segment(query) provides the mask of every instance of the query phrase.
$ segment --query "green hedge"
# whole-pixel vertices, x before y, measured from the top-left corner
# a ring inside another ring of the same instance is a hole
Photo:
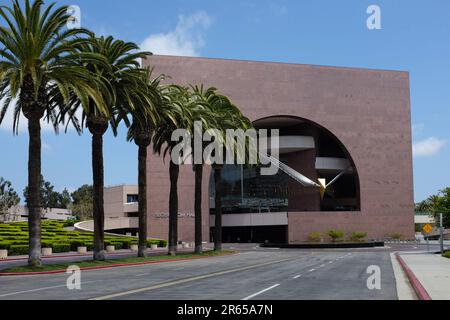
[[[71,250],[71,244],[69,243],[57,243],[52,245],[53,253],[59,253],[70,252]]]
[[[27,255],[29,251],[28,246],[29,245],[11,245],[8,251],[8,255],[12,256],[19,255]]]
[[[10,242],[9,242],[4,241],[0,242],[0,250],[6,250],[4,249],[8,250],[11,244]]]
[[[162,248],[167,246],[167,242],[166,240],[156,239],[149,239],[151,240],[147,240],[147,246],[150,247],[151,247],[152,244],[156,244],[158,247],[162,247]]]
[[[72,222],[69,223],[60,221],[47,221],[42,221],[42,231],[41,235],[42,247],[51,247],[55,253],[60,252],[76,251],[78,247],[83,246],[87,247],[90,252],[93,248],[93,234],[82,232],[65,230],[64,227],[72,224]],[[4,248],[9,250],[9,255],[17,255],[28,254],[28,226],[27,222],[15,222],[17,223],[0,224],[0,248]],[[139,239],[132,237],[106,235],[105,238],[105,245],[114,245],[118,250],[122,249],[129,249],[132,244],[137,244]],[[165,247],[167,242],[159,239],[148,239],[148,247],[152,244],[156,244],[161,247]]]

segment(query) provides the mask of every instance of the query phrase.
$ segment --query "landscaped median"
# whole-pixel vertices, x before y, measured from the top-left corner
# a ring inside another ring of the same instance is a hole
[[[24,266],[5,269],[0,271],[0,276],[35,275],[65,273],[68,267],[74,265],[78,266],[81,270],[87,270],[104,269],[120,267],[132,266],[150,264],[169,262],[202,259],[214,257],[230,255],[236,253],[233,251],[225,250],[220,252],[212,251],[207,251],[201,254],[185,253],[181,253],[176,256],[164,255],[151,256],[143,258],[136,257],[101,261],[93,261],[93,260],[44,265],[39,267]]]
[[[53,221],[42,221],[42,229],[41,238],[42,248],[48,250],[43,250],[43,254],[50,253],[78,252],[83,253],[87,251],[91,251],[93,247],[93,234],[88,232],[82,232],[67,230],[64,228],[73,224],[73,222]],[[24,255],[28,254],[28,226],[27,222],[10,223],[0,224],[0,250],[7,250],[7,255],[10,256]],[[115,236],[105,235],[105,246],[114,246],[114,250],[127,249],[131,249],[137,245],[138,239],[133,237],[119,236]],[[167,246],[167,241],[159,239],[148,239],[148,247],[154,246],[163,247]],[[79,248],[84,250],[80,252]]]

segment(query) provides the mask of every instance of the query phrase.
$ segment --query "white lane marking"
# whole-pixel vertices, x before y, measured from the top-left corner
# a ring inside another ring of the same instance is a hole
[[[270,287],[253,294],[247,297],[242,299],[243,300],[249,300],[259,295],[275,288],[279,286],[281,284],[276,284]]]
[[[303,275],[297,275],[293,277],[293,279],[297,279],[301,277]]]
[[[5,297],[22,294],[27,293],[35,292],[39,291],[43,291],[53,289],[66,287],[68,285],[64,284],[66,285],[61,285],[55,286],[45,287],[27,290],[15,292],[13,292],[5,294],[1,294],[0,297]],[[84,285],[83,284],[99,282],[104,281],[102,280],[97,280],[93,281],[85,281],[80,284]]]
[[[329,261],[329,264],[331,264],[335,261]]]
[[[314,269],[310,269],[309,272],[313,272],[317,269],[312,268]]]
[[[164,282],[147,287],[121,292],[89,299],[90,300],[106,300],[129,295],[136,294],[153,290],[167,287],[191,282],[224,275],[232,273],[245,271],[265,266],[277,264],[284,262],[296,260],[296,258],[289,258],[285,259],[258,264],[242,267],[215,272],[187,278],[180,279],[172,281]]]
[[[322,268],[325,267],[325,264],[323,264],[318,267]]]

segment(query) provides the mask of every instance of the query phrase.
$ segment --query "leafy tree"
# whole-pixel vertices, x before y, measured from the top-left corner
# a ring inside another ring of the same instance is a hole
[[[78,65],[80,60],[96,61],[102,63],[95,55],[79,53],[75,51],[75,47],[85,41],[84,35],[91,33],[84,29],[67,30],[66,26],[69,19],[68,6],[56,7],[52,4],[44,8],[44,1],[40,0],[31,1],[27,0],[23,1],[13,0],[9,6],[0,5],[0,17],[1,21],[0,32],[0,100],[4,100],[0,113],[0,125],[8,109],[12,108],[10,103],[17,97],[17,102],[13,111],[14,117],[13,123],[14,133],[18,132],[19,119],[22,114],[28,121],[29,146],[28,161],[28,184],[29,190],[27,200],[29,215],[28,221],[29,227],[29,263],[32,267],[41,265],[41,201],[39,192],[41,172],[41,119],[52,121],[57,131],[57,123],[53,121],[60,101],[68,102],[71,94],[86,102],[91,99],[99,105],[103,105],[102,97],[98,94],[97,87],[101,84],[96,77],[92,77],[88,70]]]
[[[20,200],[19,196],[18,195],[13,188],[11,183],[12,182],[4,180],[1,176],[0,179],[0,216],[5,216],[9,214],[9,210],[13,207],[19,204]]]
[[[41,174],[40,183],[40,208],[44,209],[53,208],[58,208],[67,209],[67,198],[63,200],[63,197],[67,197],[67,195],[63,195],[58,192],[54,190],[54,186],[50,182],[45,180]],[[23,194],[25,199],[28,199],[28,185],[24,190]],[[69,192],[65,189],[66,193]]]
[[[72,202],[71,196],[66,187],[59,195],[59,200],[58,200],[60,207],[64,209],[68,209],[70,206]]]
[[[427,212],[434,216],[437,225],[438,223],[439,225],[440,213],[444,214],[443,215],[443,224],[445,228],[450,228],[450,188],[446,188],[442,190],[437,194],[431,196],[425,200],[417,204],[416,204],[415,208],[416,212]]]
[[[92,185],[83,185],[71,194],[71,197],[73,201],[69,207],[72,211],[72,213],[78,218],[76,219],[82,221],[92,219],[93,215],[93,189]]]

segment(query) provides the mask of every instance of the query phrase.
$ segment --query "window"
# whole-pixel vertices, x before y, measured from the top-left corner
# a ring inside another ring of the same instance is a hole
[[[127,217],[131,217],[129,218],[135,217],[139,217],[139,213],[137,212],[129,212],[131,213],[127,213]]]
[[[138,195],[134,194],[128,194],[127,197],[127,203],[137,203],[138,201]]]

